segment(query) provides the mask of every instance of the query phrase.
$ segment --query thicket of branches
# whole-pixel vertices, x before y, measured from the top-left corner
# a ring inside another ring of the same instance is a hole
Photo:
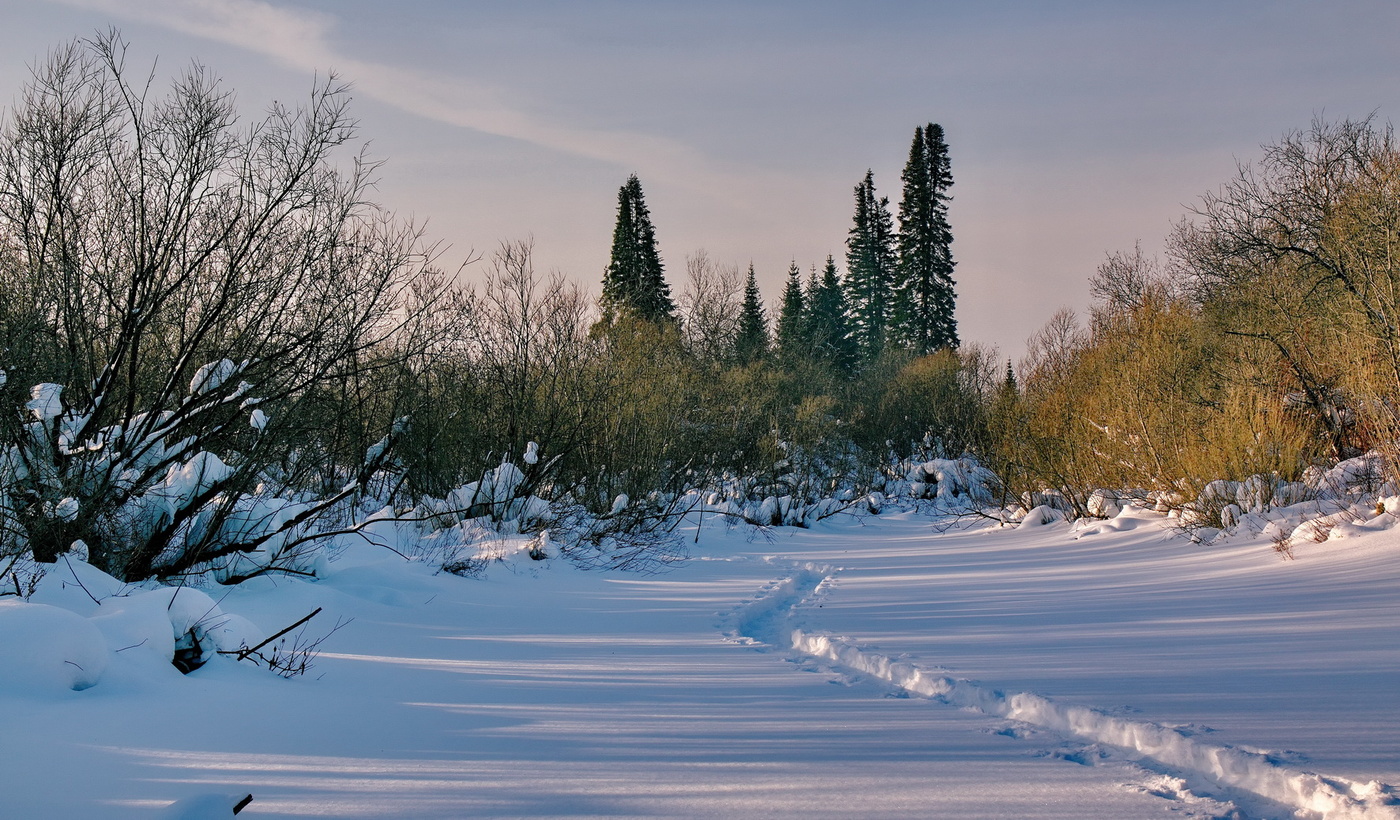
[[[1020,373],[1020,390],[1000,431],[995,465],[1024,491],[1054,487],[1077,512],[1087,512],[1090,491],[1105,487],[1128,495],[1166,491],[1177,504],[1192,504],[1212,479],[1290,481],[1310,467],[1378,449],[1388,457],[1391,475],[1396,475],[1400,365],[1400,153],[1390,128],[1365,120],[1316,123],[1267,147],[1258,163],[1241,165],[1235,178],[1207,196],[1170,236],[1165,263],[1137,251],[1110,256],[1092,281],[1096,304],[1086,322],[1064,311],[1033,337]]]
[[[503,244],[490,261],[481,293],[462,310],[460,337],[442,349],[422,388],[423,408],[404,444],[410,494],[440,495],[535,441],[546,458],[525,467],[525,488],[551,499],[571,499],[602,515],[612,511],[620,495],[637,506],[626,514],[644,519],[687,490],[698,489],[737,499],[792,496],[807,504],[844,487],[863,492],[881,484],[891,448],[905,457],[918,447],[929,455],[960,455],[981,446],[986,438],[986,397],[994,393],[996,364],[978,348],[921,357],[892,348],[858,373],[815,352],[804,356],[746,350],[741,318],[747,280],[736,268],[715,263],[702,251],[689,258],[679,317],[658,323],[620,313],[606,328],[596,325],[588,298],[559,275],[535,273],[528,242]]]
[[[5,407],[0,427],[0,537],[27,545],[41,562],[82,543],[94,563],[122,578],[174,574],[226,553],[261,548],[343,500],[376,469],[384,448],[367,456],[366,430],[395,412],[393,394],[379,390],[432,342],[431,312],[446,288],[417,232],[367,200],[375,165],[349,150],[355,133],[345,88],[332,77],[317,84],[301,107],[274,105],[259,120],[241,123],[231,94],[198,65],[178,76],[165,93],[130,72],[119,36],[111,33],[60,47],[41,65],[0,127],[0,395]],[[301,502],[273,520],[249,520],[249,498],[276,493]]]

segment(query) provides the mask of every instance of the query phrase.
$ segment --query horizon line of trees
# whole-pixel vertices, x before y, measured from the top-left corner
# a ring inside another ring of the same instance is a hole
[[[186,69],[164,94],[132,81],[115,31],[54,49],[0,121],[0,576],[23,554],[48,563],[78,548],[97,566],[125,580],[180,577],[220,560],[260,554],[270,563],[350,524],[362,500],[416,511],[516,460],[522,475],[503,506],[537,495],[559,511],[558,526],[587,518],[586,537],[647,539],[675,524],[677,500],[698,493],[715,503],[762,501],[775,523],[801,523],[824,500],[850,501],[901,476],[909,461],[974,454],[1003,477],[1007,504],[1032,504],[1049,490],[1077,513],[1089,515],[1095,489],[1192,505],[1215,479],[1252,480],[1269,499],[1315,464],[1379,447],[1394,477],[1400,452],[1400,151],[1390,129],[1368,121],[1321,122],[1270,147],[1176,228],[1165,264],[1136,253],[1111,255],[1091,282],[1098,300],[1086,326],[1064,311],[1034,337],[1018,370],[957,336],[947,206],[951,178],[941,127],[915,129],[897,231],[869,172],[858,185],[843,277],[833,256],[804,276],[793,263],[771,328],[754,273],[693,253],[678,297],[669,290],[639,180],[620,188],[613,252],[599,301],[559,274],[537,274],[529,242],[502,242],[477,289],[439,270],[434,244],[371,199],[376,167],[359,146],[346,88],[330,76],[299,107],[273,103],[260,118],[242,124],[230,93],[201,65]],[[1233,500],[1206,511],[1224,523]]]
[[[259,560],[233,577],[274,570],[299,572],[291,558],[318,538],[353,526],[361,502],[415,509],[482,478],[505,461],[521,462],[515,498],[544,497],[566,522],[590,519],[586,537],[639,538],[674,525],[676,499],[697,490],[718,501],[759,501],[785,520],[827,498],[855,499],[881,483],[891,450],[958,453],[974,448],[990,360],[975,349],[922,351],[893,334],[880,347],[850,348],[846,288],[831,258],[776,322],[785,332],[775,348],[755,279],[694,254],[678,302],[666,285],[649,213],[635,177],[620,189],[613,258],[599,304],[561,276],[536,274],[529,242],[503,242],[477,289],[438,269],[435,245],[371,198],[377,166],[363,153],[344,84],[329,76],[299,105],[271,104],[261,116],[244,122],[229,90],[198,63],[179,74],[164,92],[126,63],[126,46],[115,29],[53,50],[0,121],[0,576],[23,555],[48,563],[73,550],[122,579],[177,578],[221,562]],[[947,174],[920,189],[935,213],[946,200]]]

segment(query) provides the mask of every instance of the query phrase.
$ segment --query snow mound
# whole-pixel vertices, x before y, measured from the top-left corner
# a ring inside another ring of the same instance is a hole
[[[1034,507],[1027,512],[1018,524],[1018,529],[1023,529],[1047,525],[1063,519],[1063,514],[1051,506],[1042,504]]]
[[[203,592],[189,588],[163,588],[105,600],[91,619],[115,651],[122,651],[124,659],[136,658],[138,663],[169,666],[175,658],[177,649],[182,650],[190,666],[196,667],[210,660],[220,651],[234,651],[244,646],[254,646],[263,639],[256,627],[243,617],[224,613],[216,602]]]
[[[47,422],[59,416],[62,412],[61,394],[63,389],[62,385],[51,383],[41,383],[31,388],[31,400],[26,403],[26,407],[37,419]]]
[[[194,395],[200,395],[220,388],[242,369],[230,360],[224,359],[216,362],[210,362],[200,367],[189,384],[189,394]]]
[[[44,604],[0,600],[0,694],[37,694],[65,690],[83,690],[97,684],[108,664],[108,646],[99,630],[88,620],[68,610]]]

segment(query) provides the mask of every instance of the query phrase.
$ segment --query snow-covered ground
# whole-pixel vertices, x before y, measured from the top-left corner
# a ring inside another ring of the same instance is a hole
[[[8,602],[0,610],[0,704],[0,816],[22,818],[230,817],[199,808],[254,795],[241,817],[649,817],[1398,818],[1400,772],[1400,537],[1385,531],[1296,546],[1285,562],[1265,538],[1202,547],[1170,534],[1155,514],[1131,511],[1091,527],[945,528],[912,513],[835,520],[811,530],[728,530],[707,521],[689,560],[658,576],[578,570],[565,562],[512,558],[474,580],[443,574],[364,543],[351,548],[316,581],[259,579],[231,589],[208,588],[222,612],[242,616],[267,635],[322,606],[306,630],[311,636],[353,619],[326,640],[310,674],[288,680],[223,656],[184,677],[150,646],[126,648],[151,612],[194,610],[198,595],[104,599],[103,579],[60,561],[34,599],[77,615]],[[107,661],[105,671],[22,671],[20,659],[56,654]],[[74,646],[57,647],[34,636],[67,636]],[[252,630],[233,618],[225,630]]]

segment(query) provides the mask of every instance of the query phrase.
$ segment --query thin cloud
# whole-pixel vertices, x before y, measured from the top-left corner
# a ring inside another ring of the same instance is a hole
[[[580,128],[542,120],[510,106],[506,92],[458,77],[448,79],[409,69],[356,59],[337,53],[329,39],[338,21],[332,15],[280,7],[258,0],[52,0],[62,4],[172,29],[181,33],[231,45],[268,57],[285,67],[308,72],[330,70],[351,81],[359,94],[421,117],[449,125],[524,141],[547,149],[633,168],[692,189],[712,187],[716,176],[728,177],[722,172],[707,175],[709,184],[697,186],[693,169],[705,162],[697,151],[679,142],[654,135]]]

